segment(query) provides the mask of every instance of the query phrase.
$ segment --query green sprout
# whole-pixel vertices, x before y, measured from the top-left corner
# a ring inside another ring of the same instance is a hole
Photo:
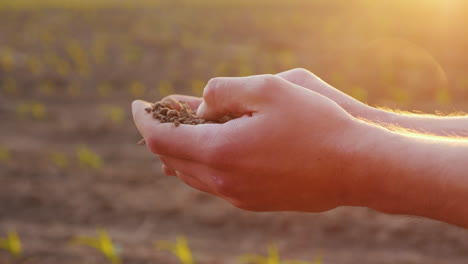
[[[91,68],[87,54],[85,50],[84,50],[79,42],[75,40],[69,40],[66,45],[66,50],[68,54],[72,59],[76,67],[79,74],[84,77],[88,76]]]
[[[40,84],[39,89],[40,92],[45,95],[51,95],[55,93],[55,88],[53,83],[49,81],[45,81]]]
[[[164,251],[168,251],[175,255],[177,257],[178,257],[182,264],[194,264],[194,263],[191,251],[188,245],[187,239],[183,236],[179,236],[177,239],[176,243],[173,243],[169,241],[159,241],[155,243],[155,246],[159,249]]]
[[[107,82],[103,82],[99,84],[98,83],[97,89],[100,96],[105,97],[111,94],[112,92],[112,86]]]
[[[22,102],[24,103],[20,103],[17,107],[17,114],[18,114],[20,118],[25,119],[29,117],[34,118],[32,119],[41,120],[46,118],[47,112],[45,105],[39,102]]]
[[[277,247],[273,244],[270,244],[267,249],[269,255],[265,256],[250,254],[243,255],[239,258],[241,262],[247,264],[321,264],[322,262],[320,257],[318,257],[312,262],[303,261],[299,260],[287,260],[281,261]]]
[[[6,94],[10,94],[11,95],[16,94],[17,90],[17,87],[15,79],[11,78],[9,78],[5,80],[2,86],[3,89]]]
[[[350,90],[350,95],[356,99],[362,102],[366,102],[368,98],[368,95],[367,90],[359,86],[353,86]]]
[[[71,67],[68,61],[64,60],[65,59],[58,58],[55,62],[55,69],[58,74],[62,76],[64,76],[68,75],[71,71]]]
[[[203,92],[205,86],[205,83],[203,81],[199,80],[193,80],[192,83],[192,91],[196,96],[200,96],[204,93]]]
[[[117,124],[121,124],[124,122],[125,118],[125,112],[121,107],[109,105],[103,105],[105,106],[101,106],[101,111],[104,116],[109,119],[114,123]]]
[[[54,165],[58,168],[65,168],[68,166],[69,162],[67,157],[65,154],[58,152],[53,152],[51,153],[50,154],[50,159]]]
[[[452,101],[452,97],[449,89],[445,88],[441,88],[436,91],[436,95],[435,95],[437,103],[441,105],[449,105]]]
[[[43,72],[44,68],[43,64],[37,57],[33,56],[29,56],[27,59],[27,64],[29,69],[32,74],[36,75],[36,76],[41,74]]]
[[[107,36],[101,33],[101,34],[96,33],[93,40],[92,49],[91,51],[95,60],[95,62],[100,63],[104,62],[106,60],[107,56],[107,52],[108,40]]]
[[[49,31],[45,30],[43,30],[40,35],[40,38],[43,43],[43,44],[47,45],[51,45],[55,42],[55,38],[53,34]]]
[[[46,109],[43,103],[35,102],[30,105],[30,110],[31,116],[35,119],[39,120],[40,119],[44,119],[46,116]]]
[[[6,163],[10,161],[11,159],[11,152],[8,148],[4,146],[0,146],[0,163]]]
[[[249,76],[254,74],[254,71],[250,65],[246,62],[242,62],[238,67],[238,75],[241,76]]]
[[[11,71],[14,67],[15,65],[15,61],[13,52],[9,49],[5,49],[0,52],[0,65],[3,70],[7,72]]]
[[[296,57],[294,53],[290,51],[286,50],[283,51],[278,53],[277,57],[278,61],[281,66],[285,68],[293,68],[296,63]]]
[[[71,242],[78,245],[82,245],[94,248],[104,255],[109,262],[113,264],[118,264],[122,262],[120,256],[119,251],[113,242],[107,231],[103,229],[98,229],[98,237],[80,236],[76,236]]]
[[[146,88],[141,82],[135,81],[131,83],[128,89],[129,92],[133,97],[138,98],[136,97],[141,97],[144,95]]]
[[[22,246],[21,241],[16,231],[11,229],[8,233],[7,237],[3,238],[0,238],[0,248],[5,250],[7,251],[14,256],[17,257],[21,256],[22,250]]]
[[[86,167],[98,170],[102,168],[103,164],[103,162],[101,158],[98,154],[93,152],[87,147],[82,145],[78,147],[76,151],[78,160],[81,167]]]
[[[71,67],[70,63],[66,60],[59,57],[57,54],[53,53],[48,53],[45,58],[48,64],[55,69],[55,70],[59,75],[64,76],[70,73],[71,71]]]
[[[134,63],[140,61],[143,57],[144,52],[143,52],[142,48],[139,47],[131,43],[130,42],[129,44],[127,40],[125,44],[123,46],[123,53],[125,57],[126,62],[129,63]]]
[[[81,90],[79,85],[75,84],[70,84],[67,89],[67,92],[70,96],[75,97],[79,96],[81,94]]]
[[[165,80],[164,80],[160,82],[158,88],[157,88],[160,95],[164,97],[174,93],[174,89],[172,85],[169,81]]]
[[[403,88],[395,87],[391,88],[390,89],[390,95],[392,100],[400,104],[404,105],[408,104],[411,100],[411,96],[409,92]]]

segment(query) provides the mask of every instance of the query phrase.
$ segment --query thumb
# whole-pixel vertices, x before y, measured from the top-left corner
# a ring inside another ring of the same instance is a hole
[[[267,101],[272,90],[278,86],[278,81],[285,81],[278,77],[271,75],[257,75],[246,77],[224,77],[214,78],[209,81],[204,90],[203,97],[204,101],[199,105],[197,112],[197,116],[208,120],[217,120],[226,115],[237,116],[258,112],[263,104]]]

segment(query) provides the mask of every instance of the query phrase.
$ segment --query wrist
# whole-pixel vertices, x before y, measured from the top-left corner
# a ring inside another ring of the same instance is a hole
[[[354,148],[350,151],[352,164],[346,181],[344,201],[346,205],[368,207],[385,213],[396,214],[404,214],[428,217],[464,226],[468,226],[468,210],[465,205],[468,200],[468,178],[459,175],[466,175],[463,156],[467,154],[468,144],[460,142],[422,136],[411,136],[390,131],[374,125],[359,121],[354,128],[355,139]]]
[[[404,135],[387,130],[381,127],[357,120],[354,128],[352,131],[352,146],[347,154],[350,161],[349,168],[346,179],[345,198],[346,205],[357,206],[363,206],[389,213],[396,212],[407,199],[407,195],[414,192],[409,189],[414,185],[412,173],[424,173],[424,166],[420,166],[418,159],[407,158],[412,155],[410,150],[416,146]]]

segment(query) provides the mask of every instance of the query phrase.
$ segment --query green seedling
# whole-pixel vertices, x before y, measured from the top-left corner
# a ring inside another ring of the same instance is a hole
[[[11,159],[11,152],[8,148],[4,146],[0,146],[0,163],[8,163]]]
[[[366,102],[368,98],[368,95],[367,90],[359,86],[353,86],[350,90],[350,95],[356,99],[362,102]]]
[[[54,166],[58,168],[65,168],[69,165],[69,161],[66,155],[62,153],[58,152],[53,152],[51,153],[50,154],[50,159]]]
[[[13,52],[9,49],[3,49],[0,53],[0,65],[2,69],[6,72],[12,71],[15,65],[15,60]]]
[[[107,82],[103,82],[99,84],[98,83],[97,89],[100,96],[105,97],[109,96],[112,92],[112,86]]]
[[[45,95],[52,95],[54,94],[56,89],[54,84],[52,82],[48,81],[45,81],[40,84],[39,89],[40,93],[44,94]]]
[[[46,115],[46,108],[44,104],[37,102],[31,104],[30,113],[31,111],[31,116],[35,119],[39,120],[41,119],[45,119]]]
[[[67,93],[72,97],[76,97],[80,95],[81,93],[81,89],[79,85],[77,84],[70,84],[67,88]]]
[[[165,80],[164,80],[160,82],[157,89],[160,96],[164,97],[174,93],[174,89],[172,85],[169,81]]]
[[[11,254],[16,257],[20,257],[22,252],[22,246],[21,241],[16,231],[11,229],[8,233],[7,237],[3,238],[0,238],[0,248],[5,250],[9,252]]]
[[[127,63],[132,63],[140,61],[143,56],[143,50],[137,46],[131,44],[127,44],[124,52]]]
[[[17,85],[15,79],[11,78],[8,78],[3,82],[2,89],[6,94],[12,95],[17,93]]]
[[[33,56],[29,56],[27,59],[27,62],[26,62],[31,73],[36,76],[41,74],[44,70],[44,66],[42,62],[37,57]]]
[[[107,231],[103,229],[98,229],[98,236],[96,237],[82,236],[78,236],[73,239],[72,243],[79,245],[83,245],[97,249],[100,253],[104,255],[108,261],[112,264],[120,264],[121,262],[119,251],[113,242]]]
[[[303,261],[299,260],[283,260],[285,261],[280,260],[280,256],[277,248],[274,244],[270,244],[267,249],[269,255],[265,256],[250,254],[243,255],[239,258],[241,262],[247,264],[320,264],[322,263],[321,258],[317,258],[312,262]]]
[[[17,107],[17,112],[18,116],[22,119],[30,118],[38,120],[42,120],[46,118],[47,112],[45,105],[39,102],[22,102],[24,103],[20,103]]]
[[[101,112],[105,118],[107,118],[116,124],[122,124],[125,120],[125,112],[121,107],[109,105],[105,105],[100,107]]]
[[[69,62],[63,59],[58,58],[55,62],[55,69],[58,75],[59,74],[61,76],[65,76],[69,74],[70,74],[71,70],[71,66],[70,66]]]
[[[238,75],[241,76],[248,76],[253,75],[254,72],[251,66],[247,63],[242,62],[239,66],[238,71]]]
[[[279,63],[282,68],[288,68],[286,69],[292,68],[295,66],[296,62],[296,57],[294,53],[290,51],[285,50],[276,55]]]
[[[229,70],[228,63],[224,62],[223,62],[219,64],[215,67],[215,69],[213,73],[214,76],[228,76],[229,74]]]
[[[94,37],[94,38],[91,50],[93,56],[96,63],[104,63],[107,58],[107,53],[108,39],[106,35],[96,33]]]
[[[435,99],[436,97],[436,102],[441,105],[447,105],[451,104],[452,100],[452,97],[449,89],[445,88],[441,88],[436,91]]]
[[[70,40],[66,45],[66,50],[68,54],[73,61],[80,75],[85,77],[88,76],[91,69],[88,57],[85,50],[82,47],[79,42],[78,42],[74,40]]]
[[[48,65],[54,69],[55,69],[56,73],[62,76],[64,76],[68,75],[71,71],[71,67],[70,63],[66,60],[59,57],[56,53],[50,53],[45,56],[46,63],[50,64]]]
[[[48,46],[52,45],[55,41],[55,37],[54,36],[50,31],[45,30],[41,32],[40,37],[41,40],[44,45]]]
[[[197,96],[201,96],[203,95],[203,91],[205,86],[205,83],[203,81],[199,80],[193,80],[192,83],[192,92]]]
[[[96,169],[97,170],[102,168],[103,166],[103,162],[100,156],[96,153],[91,151],[88,147],[84,146],[79,146],[76,151],[79,164],[81,167],[86,168]]]
[[[128,88],[130,95],[136,98],[141,97],[143,96],[146,90],[146,87],[141,82],[135,81],[133,82],[132,82]]]
[[[176,243],[173,243],[169,241],[159,241],[155,243],[155,245],[158,249],[171,252],[174,255],[180,260],[182,264],[194,264],[192,253],[188,245],[187,239],[183,236],[179,236],[176,241]]]
[[[403,88],[395,87],[394,88],[390,88],[390,91],[391,99],[396,102],[400,104],[405,105],[407,104],[411,101],[411,97],[409,92]]]

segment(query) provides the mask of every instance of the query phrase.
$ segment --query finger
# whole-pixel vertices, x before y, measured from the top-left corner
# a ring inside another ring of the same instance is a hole
[[[258,75],[246,77],[223,77],[211,79],[208,83],[204,90],[203,95],[204,102],[198,107],[197,116],[210,120],[215,120],[227,115],[239,116],[246,114],[250,114],[259,110],[261,104],[266,101],[270,93],[274,93],[273,89],[278,86],[278,80],[284,80],[273,75]]]
[[[218,135],[221,126],[217,124],[191,125],[180,124],[177,128],[173,123],[162,123],[155,119],[144,110],[151,105],[147,102],[137,100],[132,103],[133,118],[137,128],[145,140],[146,144],[151,151],[159,155],[176,157],[178,158],[203,162],[209,162],[211,153],[209,151],[210,147],[215,141],[216,135]]]
[[[292,83],[303,87],[318,93],[334,101],[340,105],[345,106],[358,102],[352,97],[344,93],[330,85],[309,71],[301,68],[297,69],[294,69],[279,73],[278,76]]]
[[[169,167],[164,164],[162,166],[162,170],[165,175],[170,176],[177,176],[176,171],[173,169]]]
[[[176,171],[177,175],[175,175],[185,183],[195,189],[199,190],[203,192],[208,193],[215,195],[215,194],[212,190],[208,188],[201,182],[197,179],[193,177],[183,173]]]
[[[193,187],[194,187],[205,192],[216,194],[216,189],[214,181],[216,177],[220,172],[205,165],[195,162],[166,156],[160,157],[160,158],[166,166],[173,168],[176,173],[176,176]]]
[[[174,107],[178,110],[180,110],[180,104],[174,102],[180,101],[178,102],[183,101],[187,103],[193,111],[197,112],[196,111],[203,100],[201,97],[197,97],[184,95],[173,94],[175,95],[170,95],[166,97],[165,97],[160,101],[168,101],[172,103]]]

